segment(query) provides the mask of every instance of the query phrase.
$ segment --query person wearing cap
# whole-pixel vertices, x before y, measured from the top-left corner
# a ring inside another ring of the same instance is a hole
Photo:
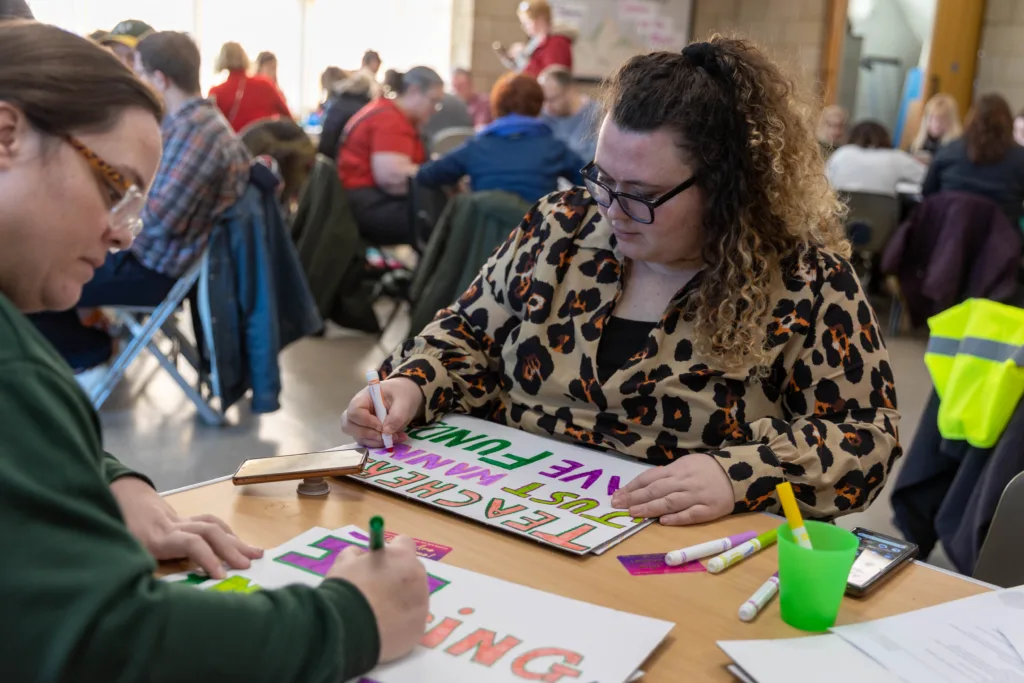
[[[141,39],[154,31],[153,27],[143,21],[131,19],[118,23],[111,31],[104,34],[95,40],[112,51],[116,56],[130,68],[134,68],[135,54],[135,49]],[[94,36],[100,32],[94,32]]]

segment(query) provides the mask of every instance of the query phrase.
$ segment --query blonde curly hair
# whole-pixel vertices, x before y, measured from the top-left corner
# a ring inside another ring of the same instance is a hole
[[[816,113],[788,76],[749,40],[713,35],[709,42],[692,44],[680,53],[659,52],[632,57],[605,85],[604,98],[607,112],[618,127],[639,133],[666,128],[676,133],[681,148],[693,165],[706,199],[704,259],[706,266],[697,294],[689,299],[688,315],[695,321],[695,348],[730,369],[754,366],[756,374],[765,375],[770,355],[765,345],[765,320],[772,312],[772,290],[785,268],[810,247],[820,247],[846,257],[851,252],[842,225],[845,210],[826,180],[823,157],[812,125]]]

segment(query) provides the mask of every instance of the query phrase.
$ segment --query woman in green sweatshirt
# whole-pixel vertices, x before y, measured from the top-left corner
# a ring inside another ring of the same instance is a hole
[[[222,521],[209,516],[180,520],[145,479],[104,452],[98,418],[63,361],[24,317],[24,313],[72,308],[109,249],[126,249],[139,226],[140,199],[156,173],[161,154],[160,121],[163,109],[151,91],[110,53],[58,28],[27,22],[0,22],[0,551],[3,557],[0,573],[0,680],[20,683],[62,681],[174,681],[334,683],[352,678],[412,650],[424,630],[428,599],[424,572],[408,539],[370,555],[344,554],[318,590],[297,586],[247,595],[207,592],[154,579],[155,559],[189,558],[219,577],[226,565],[242,569],[262,553],[237,539]]]

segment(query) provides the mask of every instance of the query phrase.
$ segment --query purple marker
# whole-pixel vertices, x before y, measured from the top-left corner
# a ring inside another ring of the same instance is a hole
[[[670,566],[676,566],[730,550],[734,547],[757,537],[756,530],[739,534],[707,542],[667,553],[665,557],[665,563]]]

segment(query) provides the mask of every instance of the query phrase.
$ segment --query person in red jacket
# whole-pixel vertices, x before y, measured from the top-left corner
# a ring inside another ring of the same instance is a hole
[[[562,66],[571,71],[573,66],[572,44],[573,36],[561,32],[555,33],[552,27],[552,11],[548,0],[525,0],[519,5],[518,15],[524,31],[531,38],[527,44],[515,43],[507,49],[496,43],[495,48],[503,63],[510,69],[536,78],[547,68],[554,65]]]
[[[283,96],[275,84],[263,76],[258,75],[248,76],[250,61],[242,46],[234,42],[228,42],[223,45],[215,66],[217,72],[228,70],[228,77],[223,83],[212,88],[209,95],[215,102],[234,130],[238,132],[254,121],[276,117],[291,118],[291,113]]]

